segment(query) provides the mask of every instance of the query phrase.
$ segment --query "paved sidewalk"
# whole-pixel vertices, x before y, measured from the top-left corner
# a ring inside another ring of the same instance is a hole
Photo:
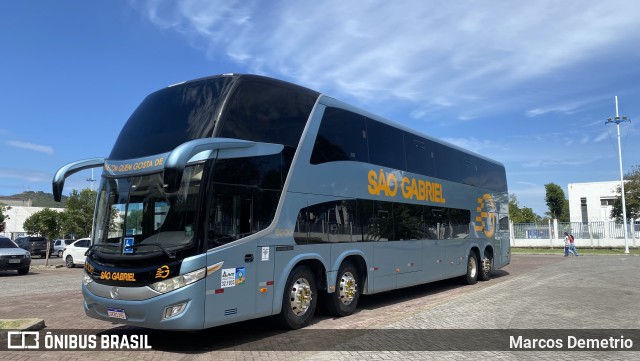
[[[496,271],[491,281],[463,287],[451,282],[442,282],[362,298],[358,313],[345,318],[317,317],[316,322],[305,330],[284,332],[277,329],[270,318],[245,322],[195,333],[162,333],[150,331],[153,350],[105,352],[93,351],[0,351],[0,360],[83,360],[89,358],[96,360],[209,360],[213,358],[224,360],[283,360],[296,359],[319,360],[447,360],[471,359],[544,360],[607,360],[640,359],[640,352],[614,351],[423,351],[429,341],[413,346],[399,336],[434,335],[425,331],[407,331],[403,330],[492,329],[508,330],[529,329],[640,329],[640,283],[637,276],[640,271],[640,256],[591,256],[567,258],[560,256],[533,256],[517,255],[506,269]],[[124,333],[142,331],[84,317],[79,286],[81,269],[41,271],[30,280],[41,286],[32,288],[27,299],[20,295],[26,278],[0,276],[0,286],[3,290],[0,300],[0,318],[17,317],[39,317],[46,319],[47,329],[84,329],[91,333],[93,329],[112,329]],[[387,335],[360,331],[364,329],[391,329]],[[460,331],[460,338],[477,334],[472,331]],[[640,345],[640,339],[633,340]]]

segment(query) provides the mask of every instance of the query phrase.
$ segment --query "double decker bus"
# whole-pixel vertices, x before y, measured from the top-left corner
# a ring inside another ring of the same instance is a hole
[[[90,246],[86,256],[82,286],[85,313],[93,318],[154,329],[196,330],[275,314],[285,327],[295,329],[309,325],[319,301],[333,314],[346,317],[355,311],[361,294],[372,294],[454,277],[470,284],[490,279],[492,270],[509,264],[508,194],[504,167],[500,163],[419,133],[309,89],[274,79],[253,75],[226,74],[175,84],[151,94],[138,106],[123,127],[108,158],[94,158],[71,163],[59,169],[53,179],[54,198],[60,200],[66,177],[83,169],[102,167]]]

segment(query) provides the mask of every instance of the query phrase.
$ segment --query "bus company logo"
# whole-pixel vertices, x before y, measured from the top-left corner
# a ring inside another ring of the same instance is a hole
[[[478,203],[478,207],[476,208],[477,214],[475,219],[476,223],[475,228],[476,233],[482,231],[487,238],[490,238],[494,236],[496,225],[496,210],[495,204],[490,194],[485,194],[477,199]]]
[[[404,199],[411,200],[415,199],[417,200],[444,204],[446,201],[443,194],[443,184],[404,176],[402,176],[399,172],[397,176],[394,172],[386,172],[381,168],[378,173],[374,170],[370,170],[367,175],[368,183],[367,187],[369,194],[378,196],[395,197],[398,193],[398,189]]]
[[[170,273],[170,270],[168,266],[167,265],[163,265],[157,269],[155,276],[156,280],[157,278],[161,278],[164,279],[168,277]]]

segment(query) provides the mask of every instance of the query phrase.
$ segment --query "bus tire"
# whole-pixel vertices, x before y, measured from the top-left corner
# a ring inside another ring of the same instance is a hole
[[[335,292],[329,294],[328,300],[328,310],[332,315],[341,317],[350,315],[355,312],[360,296],[360,290],[359,286],[360,278],[357,268],[349,261],[345,261],[341,265],[339,269],[336,281],[336,288]]]
[[[284,291],[282,303],[282,310],[279,316],[282,326],[289,329],[298,329],[307,326],[313,318],[317,303],[317,287],[314,275],[308,267],[303,265],[297,265],[291,272],[288,278]]]
[[[491,272],[493,268],[493,259],[490,254],[486,253],[485,252],[485,256],[480,266],[480,271],[478,275],[478,279],[481,281],[487,281],[491,279]],[[485,268],[484,264],[485,260],[488,260],[488,268]]]
[[[471,285],[476,284],[478,280],[478,275],[479,271],[478,260],[474,251],[470,251],[468,258],[466,275],[462,277],[465,284]]]

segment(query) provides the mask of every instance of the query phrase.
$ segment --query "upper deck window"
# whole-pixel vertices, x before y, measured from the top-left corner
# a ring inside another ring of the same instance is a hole
[[[271,143],[282,144],[288,146],[297,147],[307,120],[315,103],[317,94],[303,88],[256,81],[246,81],[240,85],[232,98],[224,117],[216,131],[215,136]]]
[[[311,158],[311,164],[318,164],[335,161],[352,161],[369,162],[366,134],[366,125],[364,116],[338,108],[329,107],[325,109],[318,134],[315,143]]]
[[[124,126],[114,146],[109,158],[113,160],[130,159],[167,152],[172,150],[179,145],[190,140],[211,136],[223,101],[232,85],[235,78],[227,77],[216,77],[187,83],[166,88],[151,94],[138,106]]]

